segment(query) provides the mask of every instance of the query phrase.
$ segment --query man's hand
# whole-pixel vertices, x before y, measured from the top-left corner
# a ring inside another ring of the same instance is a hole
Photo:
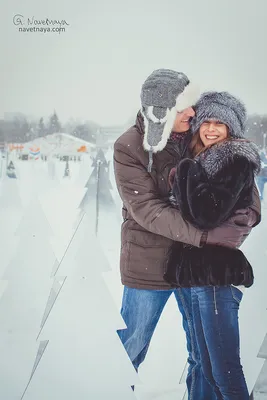
[[[207,232],[206,244],[216,245],[233,248],[239,248],[243,242],[248,235],[251,231],[251,227],[249,226],[238,225],[231,221],[227,221],[220,226]]]
[[[257,213],[252,209],[251,208],[247,208],[245,209],[241,209],[236,211],[233,217],[232,217],[228,220],[230,221],[236,224],[236,225],[253,227],[257,221],[258,217]]]
[[[256,222],[258,217],[256,212],[250,208],[242,209],[236,211],[233,217],[221,225],[221,226],[207,232],[206,235],[206,244],[210,244],[223,246],[227,247],[236,248],[240,247],[244,241],[250,233],[252,228]]]

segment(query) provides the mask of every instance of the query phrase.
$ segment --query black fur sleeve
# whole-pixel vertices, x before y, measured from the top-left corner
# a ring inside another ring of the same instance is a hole
[[[197,228],[206,230],[211,229],[219,225],[230,217],[237,208],[242,208],[250,205],[254,180],[253,171],[248,160],[243,157],[237,157],[214,176],[208,178],[205,170],[201,164],[197,161],[189,159],[184,159],[177,169],[173,189],[173,193],[179,205],[182,214],[185,219]],[[242,200],[246,200],[245,204]]]

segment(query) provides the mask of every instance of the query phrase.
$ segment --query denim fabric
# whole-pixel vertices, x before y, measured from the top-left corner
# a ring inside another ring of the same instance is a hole
[[[204,287],[192,288],[192,300],[193,320],[198,350],[204,375],[214,389],[218,399],[229,400],[249,400],[249,395],[240,360],[240,346],[238,316],[239,307],[243,294],[239,289],[233,286],[223,286],[221,287]]]
[[[128,329],[118,331],[119,336],[137,372],[139,366],[144,360],[148,350],[151,339],[164,307],[171,294],[174,293],[178,306],[183,318],[183,327],[187,338],[188,360],[189,365],[187,378],[188,400],[215,400],[216,397],[213,389],[203,375],[200,364],[200,358],[198,353],[193,329],[192,314],[191,289],[159,290],[143,290],[124,287],[121,313]]]

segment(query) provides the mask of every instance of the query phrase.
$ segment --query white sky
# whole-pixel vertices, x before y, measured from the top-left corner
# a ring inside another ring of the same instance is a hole
[[[138,110],[140,90],[143,80],[156,68],[171,68],[185,72],[193,80],[197,81],[203,90],[209,89],[228,90],[242,98],[247,105],[250,112],[266,113],[267,81],[267,43],[267,4],[266,0],[254,0],[246,3],[242,0],[164,0],[136,0],[130,2],[126,0],[81,0],[71,1],[1,0],[1,23],[0,34],[1,62],[0,85],[1,89],[0,106],[0,119],[4,112],[20,112],[38,117],[48,117],[55,108],[62,122],[72,117],[95,121],[103,125],[124,123]],[[12,22],[14,14],[21,14],[26,18],[46,19],[65,19],[70,24],[64,33],[18,32],[18,28]]]

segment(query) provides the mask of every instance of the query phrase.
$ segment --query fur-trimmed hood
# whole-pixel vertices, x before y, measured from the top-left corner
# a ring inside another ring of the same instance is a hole
[[[238,158],[246,158],[251,164],[255,175],[259,174],[261,167],[261,162],[259,152],[257,146],[252,142],[248,140],[244,139],[232,139],[219,143],[215,144],[194,158],[202,165],[208,177],[208,178],[212,178],[219,172]]]

